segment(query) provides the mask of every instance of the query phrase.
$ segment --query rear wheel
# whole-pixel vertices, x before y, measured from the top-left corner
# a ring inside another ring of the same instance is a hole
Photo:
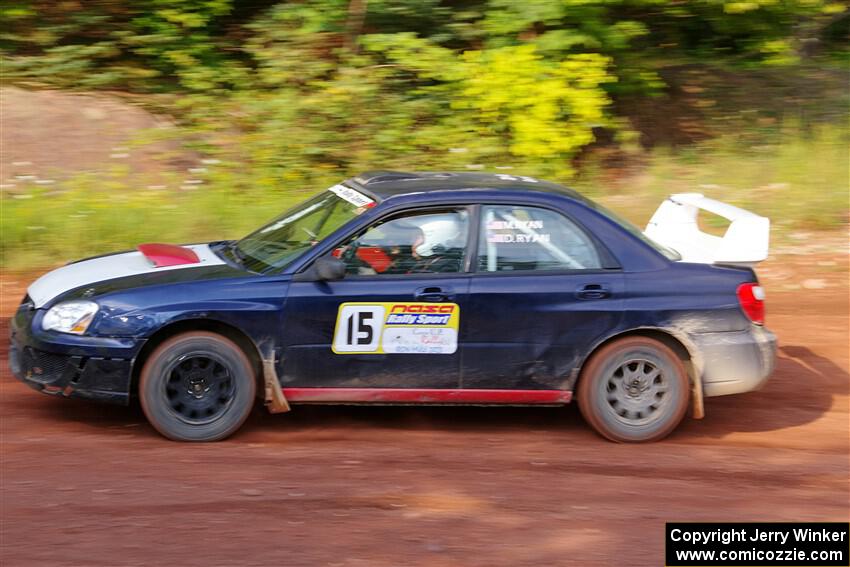
[[[243,351],[229,339],[215,333],[196,331],[175,336],[158,346],[146,361],[140,377],[139,392],[142,407],[147,418],[157,431],[169,438],[182,441],[214,441],[224,439],[240,428],[252,410],[256,391],[256,382],[252,366]]]
[[[662,439],[674,430],[686,414],[689,396],[689,380],[683,363],[670,348],[658,341],[645,337],[627,337],[607,345],[594,354],[583,372],[578,385],[578,401],[580,410],[585,419],[598,433],[611,440],[621,442],[644,442]]]

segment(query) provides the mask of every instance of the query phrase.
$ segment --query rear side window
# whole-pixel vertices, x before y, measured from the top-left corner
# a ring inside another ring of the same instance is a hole
[[[557,212],[535,207],[506,205],[483,206],[482,211],[478,256],[478,270],[486,272],[543,271],[593,269],[602,268],[596,248],[586,234],[573,222]]]

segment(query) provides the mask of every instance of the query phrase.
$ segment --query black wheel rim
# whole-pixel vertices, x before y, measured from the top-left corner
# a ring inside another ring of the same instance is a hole
[[[201,425],[215,421],[225,413],[232,403],[235,395],[235,381],[225,361],[213,353],[199,352],[182,355],[166,369],[163,393],[169,410],[182,421],[194,425]]]
[[[608,407],[618,420],[629,425],[645,425],[662,418],[671,398],[669,378],[657,362],[641,357],[629,357],[609,371],[604,382],[605,396]]]

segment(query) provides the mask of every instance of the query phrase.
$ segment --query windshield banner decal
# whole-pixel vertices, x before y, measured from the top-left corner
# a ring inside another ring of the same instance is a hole
[[[332,192],[338,196],[356,207],[368,207],[374,205],[374,200],[353,189],[340,184],[330,187],[329,191]]]

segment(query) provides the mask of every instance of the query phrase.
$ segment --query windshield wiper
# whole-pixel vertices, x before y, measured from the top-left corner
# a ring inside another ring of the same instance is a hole
[[[238,241],[232,241],[232,242],[225,244],[225,249],[240,265],[246,266],[247,256],[238,246]]]

